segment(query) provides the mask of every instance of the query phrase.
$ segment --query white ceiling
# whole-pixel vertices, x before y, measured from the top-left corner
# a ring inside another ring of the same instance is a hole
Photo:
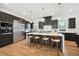
[[[36,19],[42,17],[42,15],[47,16],[48,15],[49,16],[50,15],[54,17],[58,15],[58,4],[56,3],[0,3],[0,7],[2,7],[10,10],[15,12],[17,14],[21,15],[22,17],[26,17],[28,19]],[[74,13],[78,13],[79,11],[79,3],[62,3],[61,6],[60,14],[62,15],[66,15],[72,12]],[[44,8],[43,12],[42,9],[42,8]],[[30,12],[32,9],[32,13]]]

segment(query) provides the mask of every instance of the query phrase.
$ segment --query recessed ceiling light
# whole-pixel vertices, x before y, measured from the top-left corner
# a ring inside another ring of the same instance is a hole
[[[58,17],[58,19],[61,19],[61,17]]]
[[[71,12],[72,12],[72,9],[68,10]]]
[[[26,12],[23,13],[26,14]]]

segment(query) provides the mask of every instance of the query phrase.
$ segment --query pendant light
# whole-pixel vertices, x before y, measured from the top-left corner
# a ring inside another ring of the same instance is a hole
[[[32,10],[30,10],[30,18],[32,21]]]
[[[58,3],[58,19],[61,19],[61,3]]]
[[[40,21],[44,22],[46,20],[42,17],[44,17],[44,8],[42,8],[41,18]]]
[[[42,8],[42,18],[44,15],[43,13],[44,9],[45,8]]]

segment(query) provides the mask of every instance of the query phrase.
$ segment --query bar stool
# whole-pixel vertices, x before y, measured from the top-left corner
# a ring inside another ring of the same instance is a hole
[[[49,38],[47,37],[42,37],[42,44],[44,40],[45,41],[46,49],[46,56],[47,54],[47,46]]]
[[[29,44],[31,48],[31,43],[30,43],[32,38],[34,37],[31,35],[28,36],[29,40]]]
[[[60,39],[51,39],[52,43],[51,42],[51,47],[54,41],[56,44],[57,52],[57,56],[59,56],[59,47]]]
[[[40,37],[36,35],[37,36],[34,36],[36,47],[37,48],[38,41],[40,38]]]

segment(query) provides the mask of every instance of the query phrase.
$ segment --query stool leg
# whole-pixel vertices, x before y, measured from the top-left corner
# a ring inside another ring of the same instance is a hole
[[[30,38],[28,41],[28,46],[29,44],[31,48]]]
[[[52,48],[53,42],[51,42],[50,50],[52,50]]]
[[[59,47],[61,46],[61,43],[59,41]],[[59,48],[59,51],[61,51],[61,49]]]
[[[41,44],[42,46],[43,44],[43,39]],[[43,46],[42,47],[43,49]]]
[[[47,50],[47,40],[46,42],[46,52]]]
[[[37,49],[37,44],[38,42],[36,38],[36,40],[36,47]]]
[[[57,47],[57,56],[59,56],[59,46],[58,48],[59,43],[56,43]]]
[[[42,49],[42,38],[41,40],[40,38],[40,43],[41,45],[40,45]]]
[[[27,45],[29,45],[29,38],[27,38]]]
[[[33,40],[33,45],[35,43],[35,39],[33,37],[32,42]]]
[[[47,54],[47,41],[45,42],[46,46],[46,56]]]
[[[30,43],[31,39],[30,37],[28,40],[28,44],[31,48],[31,41]]]
[[[53,43],[52,41],[51,44],[51,48],[53,44]]]

